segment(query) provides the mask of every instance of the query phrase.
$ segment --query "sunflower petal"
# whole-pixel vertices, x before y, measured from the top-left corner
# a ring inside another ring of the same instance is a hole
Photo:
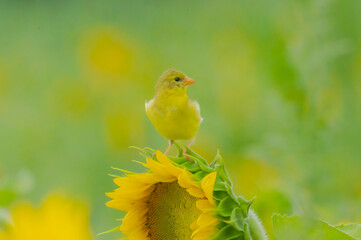
[[[214,204],[213,196],[213,192],[215,181],[217,176],[217,172],[213,172],[204,177],[201,183],[201,186],[208,200],[213,204]]]

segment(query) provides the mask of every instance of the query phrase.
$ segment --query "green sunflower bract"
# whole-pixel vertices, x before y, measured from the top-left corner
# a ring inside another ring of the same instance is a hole
[[[126,235],[126,239],[133,240],[208,240],[212,239],[227,240],[235,239],[246,240],[262,240],[267,239],[264,229],[255,214],[250,208],[252,201],[248,201],[240,196],[236,196],[232,189],[232,183],[224,167],[222,158],[219,153],[210,165],[205,159],[186,147],[185,157],[183,153],[184,148],[177,144],[179,151],[178,157],[166,156],[162,153],[148,148],[140,149],[141,153],[146,159],[146,163],[140,163],[150,170],[143,173],[135,173],[123,170],[124,176],[115,178],[114,182],[119,186],[115,191],[107,194],[112,200],[108,202],[107,206],[126,212],[121,225],[118,229]]]

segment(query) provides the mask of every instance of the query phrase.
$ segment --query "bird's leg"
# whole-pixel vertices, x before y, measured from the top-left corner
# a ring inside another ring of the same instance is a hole
[[[173,140],[169,140],[169,145],[165,152],[163,153],[166,155],[168,155],[168,153],[170,150],[174,142]]]
[[[191,145],[195,142],[195,138],[194,138],[192,139],[191,140],[189,144],[188,143],[188,147],[189,149]],[[183,155],[187,154],[186,153],[186,149],[183,150]],[[184,157],[188,160],[189,160],[191,159],[187,156]]]

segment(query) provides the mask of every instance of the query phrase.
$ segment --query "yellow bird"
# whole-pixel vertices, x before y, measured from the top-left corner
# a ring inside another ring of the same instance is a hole
[[[156,85],[154,98],[145,104],[146,112],[150,120],[159,133],[164,137],[169,140],[169,145],[165,153],[166,155],[171,148],[174,140],[191,140],[189,147],[193,142],[194,140],[202,119],[200,112],[199,103],[188,98],[187,93],[187,86],[196,82],[179,71],[170,69],[164,72],[160,77]]]

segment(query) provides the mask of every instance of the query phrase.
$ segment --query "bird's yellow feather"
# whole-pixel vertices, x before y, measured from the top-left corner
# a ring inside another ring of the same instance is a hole
[[[174,70],[169,70],[164,73],[157,83],[156,93],[153,99],[146,103],[146,112],[149,118],[159,133],[166,138],[172,140],[178,140],[182,139],[184,140],[193,139],[196,135],[202,119],[200,113],[199,104],[195,101],[189,99],[186,92],[186,84],[182,83],[182,79],[174,84],[173,82],[176,77],[185,79],[186,77],[184,74]]]

